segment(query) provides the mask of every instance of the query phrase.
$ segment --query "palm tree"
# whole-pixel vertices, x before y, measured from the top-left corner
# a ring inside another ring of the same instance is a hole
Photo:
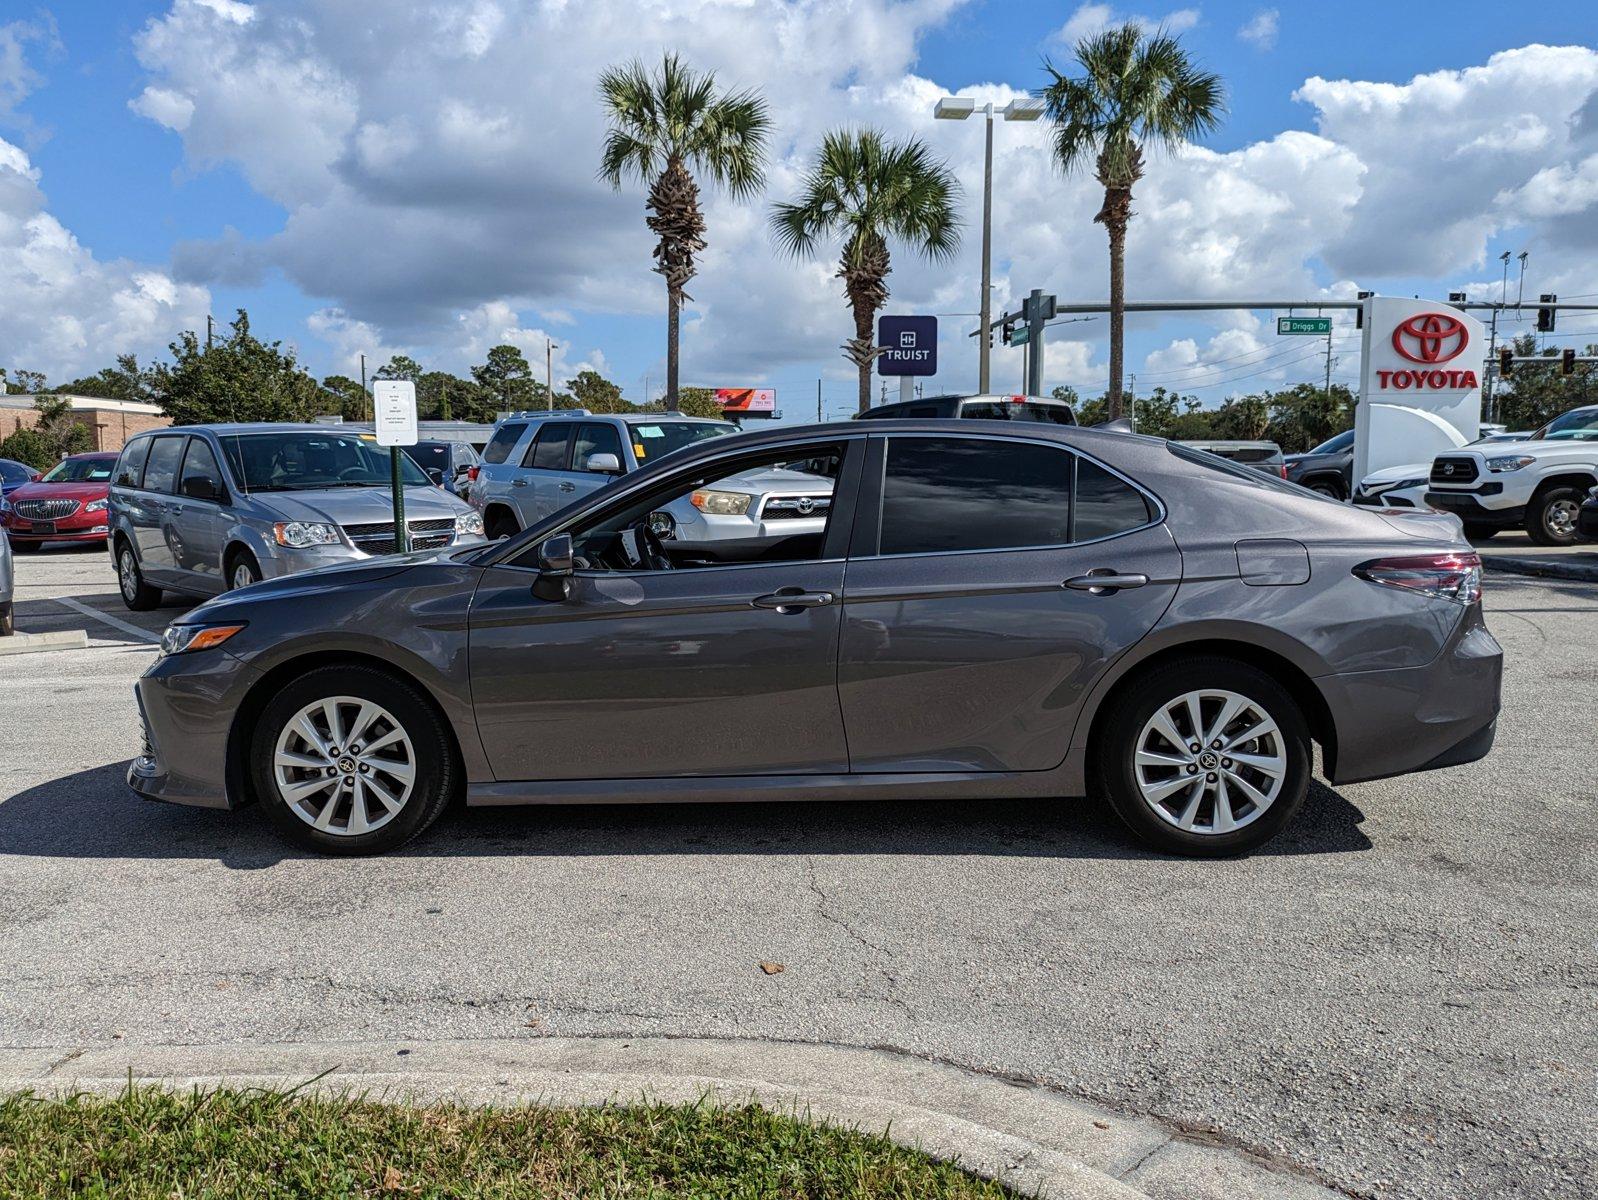
[[[770,221],[781,250],[795,256],[813,253],[820,239],[838,234],[843,238],[839,276],[854,317],[855,336],[841,347],[859,372],[859,410],[870,407],[870,377],[873,362],[882,351],[873,335],[875,316],[889,296],[885,278],[891,271],[889,238],[902,240],[924,257],[937,261],[949,259],[957,248],[959,223],[953,201],[959,186],[946,164],[937,160],[919,138],[891,144],[875,129],[839,130],[826,135],[797,202],[776,205]]]
[[[649,188],[647,225],[658,237],[654,270],[665,277],[668,291],[667,409],[679,410],[679,318],[687,282],[696,274],[695,255],[706,247],[704,219],[694,170],[708,176],[736,199],[748,198],[763,187],[769,118],[763,98],[751,91],[717,92],[714,73],[697,73],[674,54],[667,53],[654,73],[636,59],[625,66],[604,71],[598,85],[609,120],[599,175],[620,190],[624,176],[632,175]]]
[[[1082,39],[1074,50],[1081,77],[1067,77],[1047,61],[1044,65],[1054,80],[1040,92],[1054,126],[1054,154],[1067,173],[1093,162],[1095,176],[1106,196],[1094,220],[1107,228],[1110,252],[1110,354],[1108,402],[1110,419],[1121,416],[1124,327],[1124,250],[1134,185],[1144,176],[1144,144],[1173,149],[1215,128],[1224,112],[1223,86],[1218,75],[1196,69],[1175,37],[1160,30],[1148,35],[1135,23]]]

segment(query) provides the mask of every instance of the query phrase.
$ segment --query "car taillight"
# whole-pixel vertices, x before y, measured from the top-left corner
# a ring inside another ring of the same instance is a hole
[[[1354,568],[1355,575],[1370,582],[1420,593],[1432,598],[1448,600],[1465,605],[1479,602],[1481,595],[1481,559],[1473,552],[1380,559],[1364,563]]]
[[[471,465],[467,472],[467,478],[469,482],[474,482],[478,479],[479,469],[478,465]]]

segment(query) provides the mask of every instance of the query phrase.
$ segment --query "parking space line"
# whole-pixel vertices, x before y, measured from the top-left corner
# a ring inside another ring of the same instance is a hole
[[[159,644],[160,637],[123,620],[98,611],[73,599],[65,597],[53,597],[55,602],[70,608],[138,639],[147,642]]]

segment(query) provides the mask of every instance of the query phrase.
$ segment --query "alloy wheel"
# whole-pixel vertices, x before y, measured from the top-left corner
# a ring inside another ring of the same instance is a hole
[[[247,562],[240,561],[233,568],[231,580],[231,588],[235,590],[249,586],[258,581],[253,570]]]
[[[127,600],[132,601],[138,595],[138,575],[136,563],[131,550],[124,548],[118,558],[118,576],[123,596]]]
[[[1206,835],[1226,834],[1248,826],[1265,813],[1281,792],[1288,768],[1285,740],[1274,718],[1258,703],[1231,690],[1209,689],[1188,692],[1163,704],[1144,725],[1135,744],[1134,777],[1145,804],[1165,822],[1185,832]]]
[[[273,761],[273,780],[285,806],[313,829],[338,836],[358,837],[381,828],[401,812],[416,786],[417,761],[410,735],[386,709],[360,697],[333,696],[306,705],[285,724],[277,738]]]

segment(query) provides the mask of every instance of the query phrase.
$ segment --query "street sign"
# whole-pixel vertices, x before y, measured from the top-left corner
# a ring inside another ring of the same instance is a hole
[[[1278,317],[1277,322],[1277,335],[1302,334],[1300,335],[1329,335],[1332,328],[1332,319],[1328,317]]]
[[[1030,327],[1026,325],[1018,325],[1013,331],[1011,336],[1010,343],[1011,346],[1022,346],[1027,344],[1030,340]]]
[[[407,380],[378,380],[373,383],[374,425],[377,443],[385,447],[414,446],[418,440],[417,412],[414,383]]]
[[[885,349],[878,359],[877,369],[880,376],[930,376],[937,373],[937,318],[933,316],[885,316],[879,318],[878,345]]]

